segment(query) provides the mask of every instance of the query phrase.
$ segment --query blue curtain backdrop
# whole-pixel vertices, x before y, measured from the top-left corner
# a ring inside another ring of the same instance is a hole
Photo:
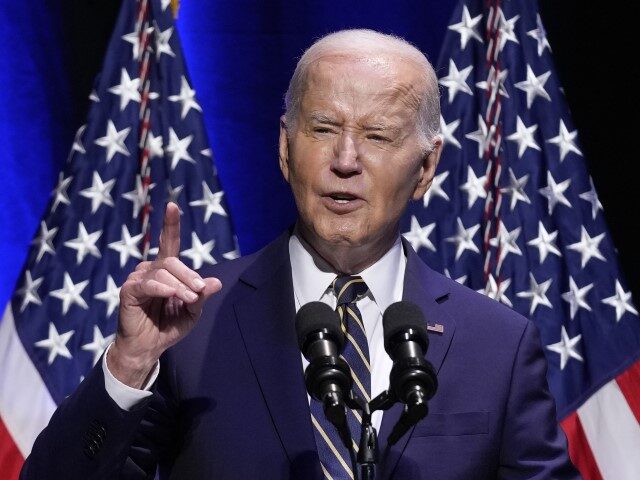
[[[284,92],[298,57],[313,40],[326,33],[344,28],[370,28],[403,36],[415,44],[435,63],[456,0],[388,1],[258,1],[182,0],[178,21],[187,63],[205,118],[214,155],[242,253],[250,253],[264,245],[295,219],[295,209],[287,186],[282,179],[277,164],[278,119],[282,112]],[[0,7],[0,196],[0,252],[2,260],[0,275],[0,302],[3,306],[10,296],[31,241],[79,125],[84,122],[91,79],[96,73],[120,2],[101,0],[43,2],[34,0],[6,1]],[[582,128],[581,137],[605,206],[624,265],[632,262],[631,248],[620,247],[625,237],[618,231],[607,208],[607,184],[590,157],[597,147],[591,147]],[[583,109],[580,99],[566,84],[569,101]],[[567,29],[551,14],[548,19],[558,32]],[[625,268],[633,286],[637,281],[631,268]],[[620,194],[620,182],[608,200]],[[590,123],[577,120],[579,128]],[[575,18],[569,10],[566,18]]]

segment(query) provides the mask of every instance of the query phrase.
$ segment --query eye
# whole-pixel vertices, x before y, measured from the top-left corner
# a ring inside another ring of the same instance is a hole
[[[379,134],[368,134],[366,138],[375,142],[383,143],[387,143],[391,141],[388,137],[383,136]]]
[[[330,128],[326,127],[316,127],[312,130],[316,133],[324,134],[328,133],[332,133],[332,131]]]

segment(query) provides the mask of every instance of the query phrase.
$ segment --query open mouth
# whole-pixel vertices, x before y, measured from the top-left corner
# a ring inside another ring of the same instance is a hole
[[[342,204],[346,204],[350,202],[359,198],[353,195],[342,193],[333,193],[335,194],[330,194],[329,197],[335,201],[337,203]]]

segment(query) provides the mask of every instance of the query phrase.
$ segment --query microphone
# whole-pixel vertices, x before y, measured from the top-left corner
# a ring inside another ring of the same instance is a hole
[[[394,362],[390,375],[390,389],[393,395],[406,405],[402,416],[389,437],[389,444],[394,444],[410,427],[414,425],[428,413],[427,401],[431,399],[435,393],[438,385],[436,375],[432,365],[424,358],[429,344],[424,315],[418,306],[411,302],[405,301],[400,301],[389,306],[384,313],[383,318],[384,343],[385,349]]]
[[[351,390],[352,382],[349,366],[339,355],[344,347],[345,337],[338,314],[326,304],[318,301],[305,304],[297,312],[295,324],[299,348],[309,363],[305,371],[305,386],[311,397],[323,403],[324,413],[331,423],[340,429],[347,425],[344,400]]]

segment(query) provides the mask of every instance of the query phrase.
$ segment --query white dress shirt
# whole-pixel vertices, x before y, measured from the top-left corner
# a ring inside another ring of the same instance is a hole
[[[389,251],[374,264],[357,274],[362,277],[369,289],[367,295],[355,302],[362,315],[368,344],[371,369],[371,399],[388,388],[392,361],[384,349],[382,314],[390,304],[402,300],[404,275],[406,264],[406,260],[399,236]],[[294,234],[289,239],[289,249],[296,311],[303,305],[312,301],[322,301],[335,310],[337,301],[330,286],[336,275],[329,266]],[[151,395],[150,388],[157,378],[159,371],[159,362],[143,389],[134,389],[118,381],[108,369],[106,361],[109,345],[102,361],[106,391],[121,409],[129,410],[141,400]],[[379,431],[382,419],[382,410],[372,414],[372,424]],[[301,369],[307,368],[308,362],[302,357]]]
[[[399,236],[391,249],[374,264],[357,274],[362,277],[369,288],[368,294],[355,303],[362,314],[369,351],[369,357],[371,368],[371,398],[374,398],[389,387],[389,376],[393,362],[384,349],[382,314],[390,304],[402,300],[404,275],[406,264],[406,259]],[[336,274],[326,262],[318,256],[294,234],[290,237],[289,246],[296,311],[304,304],[314,301],[322,301],[335,310],[337,301],[331,286]],[[383,411],[377,411],[372,414],[372,424],[379,433]],[[302,356],[303,369],[309,364]]]

